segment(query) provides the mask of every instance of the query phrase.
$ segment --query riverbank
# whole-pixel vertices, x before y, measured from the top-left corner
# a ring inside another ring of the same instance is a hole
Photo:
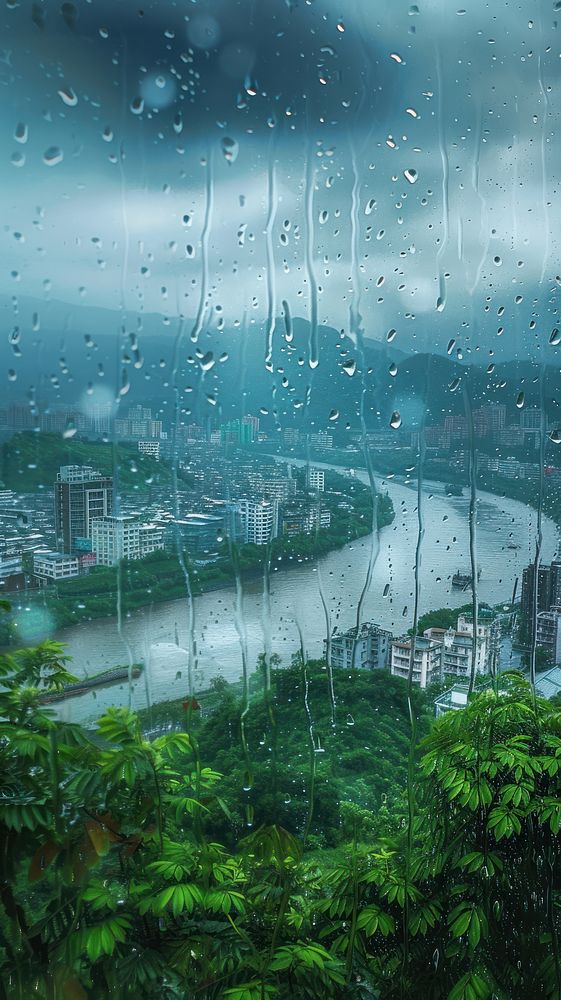
[[[123,562],[121,567],[96,568],[88,575],[71,579],[37,592],[25,594],[26,620],[25,640],[30,642],[41,636],[46,627],[56,630],[114,615],[119,603],[124,617],[145,607],[185,597],[186,579],[175,553],[159,551],[142,560]],[[223,541],[219,546],[219,558],[206,565],[188,565],[191,591],[194,597],[235,586],[237,572],[244,584],[262,576],[266,564],[282,570],[296,563],[312,562],[368,534],[372,525],[372,498],[370,489],[365,485],[331,470],[326,483],[326,492],[321,495],[323,507],[331,514],[331,525],[313,533],[275,538],[269,546],[243,545],[236,547],[235,552]],[[378,521],[381,526],[391,524],[395,515],[391,502],[385,494],[378,499]],[[4,645],[19,643],[20,618],[17,608],[14,617],[17,627],[9,632],[9,622],[5,628]],[[33,633],[33,615],[38,625]]]
[[[94,718],[114,703],[140,708],[208,689],[216,677],[237,683],[246,668],[248,676],[263,650],[277,653],[286,667],[302,643],[309,658],[321,658],[326,635],[336,626],[342,631],[355,624],[359,602],[362,621],[374,621],[397,636],[405,634],[412,625],[414,564],[417,533],[416,491],[391,479],[386,484],[395,512],[395,520],[376,535],[367,535],[314,561],[293,562],[280,569],[272,562],[268,589],[264,589],[262,577],[243,581],[240,594],[230,586],[195,597],[192,610],[185,598],[156,604],[123,616],[120,629],[116,617],[87,622],[59,631],[46,628],[44,635],[64,643],[75,674],[91,674],[129,659],[146,664],[143,675],[130,686],[126,683],[94,691],[56,707],[58,717],[80,721]],[[482,570],[477,597],[492,606],[511,599],[514,582],[534,556],[536,513],[523,504],[481,493],[477,507],[478,560]],[[469,565],[468,497],[447,497],[443,486],[427,483],[423,491],[425,514],[419,615],[439,607],[459,608],[466,603],[466,594],[451,589],[454,572]],[[543,557],[546,562],[555,553],[556,527],[548,518],[543,519]],[[514,551],[507,547],[514,534],[522,547]],[[367,473],[358,470],[356,474],[366,485]],[[20,627],[25,628],[26,613],[21,612]]]
[[[103,671],[91,677],[68,684],[62,690],[39,696],[40,704],[52,704],[63,701],[67,698],[78,697],[90,690],[107,686],[131,679],[137,679],[140,675],[143,668],[142,664],[133,664],[131,668],[125,667],[119,667]]]
[[[539,501],[539,484],[535,480],[506,478],[494,472],[483,470],[477,473],[476,484],[478,491],[493,494],[499,498],[507,497],[537,509]],[[418,455],[414,449],[407,452],[369,452],[373,470],[378,477],[391,479],[396,477],[405,479],[405,485],[417,486],[416,474]],[[338,449],[311,450],[309,456],[281,456],[267,453],[278,461],[305,464],[309,463],[326,468],[367,469],[363,451],[349,451]],[[461,472],[433,458],[425,458],[423,465],[423,478],[425,482],[437,482],[449,487],[448,493],[452,496],[461,495],[454,490],[469,491],[468,472]],[[561,530],[561,492],[547,489],[546,476],[543,500],[543,511]]]

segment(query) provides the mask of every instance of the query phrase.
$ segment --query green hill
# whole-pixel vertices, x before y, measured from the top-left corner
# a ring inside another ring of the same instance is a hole
[[[144,492],[149,490],[151,485],[165,485],[172,482],[170,464],[139,453],[135,444],[94,442],[72,438],[67,440],[56,434],[38,434],[29,431],[16,434],[2,446],[1,455],[0,478],[5,487],[20,492],[32,492],[51,488],[60,465],[89,465],[106,475],[111,475],[117,467],[120,489],[127,493],[133,491]]]

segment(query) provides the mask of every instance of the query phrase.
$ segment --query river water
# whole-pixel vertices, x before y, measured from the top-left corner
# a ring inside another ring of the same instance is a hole
[[[328,626],[320,592],[321,587],[331,628],[345,629],[356,623],[357,605],[365,585],[375,536],[370,535],[331,553],[314,563],[303,563],[271,572],[269,615],[264,604],[262,581],[253,579],[243,586],[243,618],[236,621],[234,589],[224,589],[196,597],[194,622],[197,662],[193,675],[195,691],[205,689],[212,678],[220,675],[231,682],[239,679],[243,670],[240,633],[245,633],[249,668],[253,670],[259,654],[267,648],[279,655],[285,665],[300,647],[300,633],[309,657],[320,657]],[[72,662],[69,668],[80,677],[132,660],[145,662],[145,673],[129,689],[127,683],[93,691],[57,706],[58,717],[76,721],[92,720],[111,704],[141,707],[148,703],[178,698],[188,693],[189,614],[186,600],[176,600],[141,609],[125,619],[119,635],[116,619],[102,619],[60,631],[50,636],[65,643]],[[379,532],[379,547],[370,583],[363,601],[361,621],[373,621],[399,635],[412,626],[414,592],[414,562],[417,533],[417,491],[402,483],[378,479],[379,488],[387,490],[393,501],[396,516],[394,522]],[[535,555],[536,512],[518,502],[481,493],[477,504],[477,551],[481,574],[478,598],[493,605],[511,598],[514,582]],[[443,484],[426,484],[423,495],[425,533],[422,549],[420,613],[442,607],[457,607],[470,602],[471,594],[451,588],[451,579],[456,570],[469,571],[468,497],[445,497]],[[542,560],[547,563],[555,554],[557,536],[554,523],[544,517]],[[356,471],[356,478],[368,482],[365,471]]]

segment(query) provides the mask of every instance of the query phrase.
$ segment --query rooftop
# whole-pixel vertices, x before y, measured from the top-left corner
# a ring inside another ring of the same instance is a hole
[[[430,639],[424,636],[415,636],[415,646],[416,650],[428,650],[437,648],[441,645],[440,641],[435,639]],[[398,645],[410,649],[411,645],[412,637],[406,636],[395,640],[394,645]]]
[[[47,560],[50,562],[63,562],[69,560],[75,560],[79,557],[69,555],[54,551],[40,552],[34,552],[35,557]]]
[[[444,708],[457,709],[463,708],[467,705],[469,688],[465,685],[454,685],[452,688],[444,692],[435,701],[435,706],[440,706]]]
[[[369,635],[387,635],[391,636],[391,632],[374,623],[369,622],[365,622],[360,624],[358,631],[358,637],[365,637]],[[345,631],[339,632],[337,627],[334,628],[332,638],[357,638],[357,626],[353,626]]]
[[[539,675],[536,679],[535,687],[539,695],[546,698],[551,698],[555,695],[561,693],[561,667],[556,666]]]

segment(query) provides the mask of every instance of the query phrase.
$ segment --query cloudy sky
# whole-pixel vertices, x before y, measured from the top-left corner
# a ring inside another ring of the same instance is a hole
[[[366,0],[204,0],[197,2],[82,0],[72,3],[7,0],[2,15],[0,62],[2,152],[2,211],[0,295],[44,298],[62,300],[75,307],[84,304],[185,316],[192,322],[232,325],[248,315],[258,323],[281,313],[284,299],[293,313],[354,333],[360,315],[366,336],[383,340],[395,328],[395,346],[444,349],[451,338],[466,349],[517,355],[545,344],[556,321],[560,278],[558,184],[561,144],[558,91],[561,68],[561,5],[548,0],[459,0],[377,3]]]

